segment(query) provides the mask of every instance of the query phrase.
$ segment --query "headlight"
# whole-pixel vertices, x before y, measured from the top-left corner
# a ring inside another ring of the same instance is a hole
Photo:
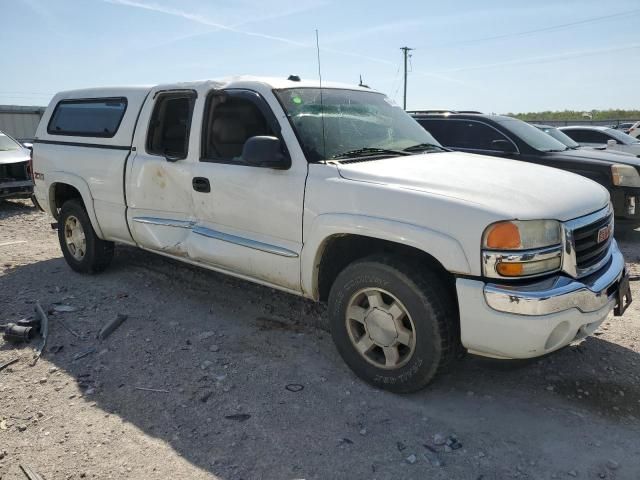
[[[483,237],[483,247],[488,249],[497,250],[522,250],[547,247],[547,246],[556,245],[561,243],[560,224],[557,220],[532,220],[528,221],[510,221],[500,222],[490,225],[485,231]]]
[[[612,179],[613,185],[620,186],[636,187],[640,187],[640,176],[636,168],[630,165],[615,164],[611,166]]]
[[[553,220],[536,220],[534,221],[510,221],[500,222],[490,225],[485,231],[483,237],[483,249],[482,254],[484,275],[493,278],[509,278],[537,276],[557,271],[561,268],[561,233],[560,222]]]

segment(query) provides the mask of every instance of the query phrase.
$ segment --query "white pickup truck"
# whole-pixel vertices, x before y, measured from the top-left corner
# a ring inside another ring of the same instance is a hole
[[[422,388],[464,350],[489,357],[519,359],[544,355],[592,333],[614,308],[620,316],[631,299],[624,261],[613,237],[613,218],[607,190],[588,179],[563,171],[516,161],[448,151],[385,95],[366,88],[286,79],[238,77],[232,79],[143,87],[85,89],[60,93],[53,98],[40,123],[33,151],[37,201],[57,220],[60,244],[66,261],[76,272],[101,272],[112,259],[115,243],[127,244],[329,304],[331,334],[344,361],[364,380],[393,392],[407,392]]]

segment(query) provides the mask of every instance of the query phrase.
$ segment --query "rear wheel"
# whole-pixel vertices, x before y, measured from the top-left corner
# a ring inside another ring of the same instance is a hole
[[[441,276],[431,271],[422,271],[398,258],[376,256],[354,262],[339,274],[332,287],[329,300],[329,311],[332,337],[343,359],[359,377],[375,386],[399,393],[416,391],[426,386],[438,372],[453,361],[458,351],[459,340],[458,315],[455,301]]]
[[[58,220],[58,235],[61,248],[66,261],[73,270],[83,273],[96,273],[104,270],[109,264],[113,258],[114,248],[113,242],[104,241],[97,237],[86,211],[80,201],[74,199],[66,201],[62,206]]]

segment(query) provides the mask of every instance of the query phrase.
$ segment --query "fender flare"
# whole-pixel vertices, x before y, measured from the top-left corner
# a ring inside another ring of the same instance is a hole
[[[319,296],[318,287],[318,278],[319,266],[328,240],[337,235],[356,235],[384,240],[413,247],[430,255],[438,261],[447,271],[454,273],[469,274],[471,270],[467,257],[460,243],[454,238],[442,232],[411,224],[389,219],[356,214],[338,213],[318,215],[312,222],[305,239],[301,257],[301,282],[304,294],[309,297],[317,300]]]
[[[49,180],[48,199],[50,212],[56,217],[55,195],[53,194],[56,184],[66,184],[76,189],[80,194],[93,228],[96,234],[100,239],[104,239],[94,208],[94,201],[89,187],[85,180],[81,177],[67,172],[59,171],[55,171],[47,174]]]

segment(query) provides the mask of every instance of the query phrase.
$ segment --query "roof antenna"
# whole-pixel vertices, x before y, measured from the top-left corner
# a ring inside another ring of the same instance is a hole
[[[362,79],[362,75],[360,73],[359,78],[359,82],[358,86],[365,88],[371,88],[368,85],[364,84]]]
[[[326,150],[325,127],[324,116],[323,93],[322,85],[321,64],[320,59],[319,36],[318,29],[315,30],[316,38],[317,55],[318,71],[319,79],[320,97],[321,115],[322,131],[323,153],[323,160],[326,160]]]

